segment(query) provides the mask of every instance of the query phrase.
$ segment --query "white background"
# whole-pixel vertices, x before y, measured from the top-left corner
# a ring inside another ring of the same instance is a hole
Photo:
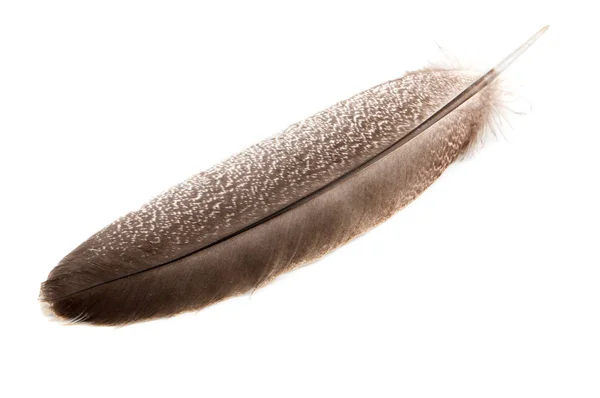
[[[598,149],[600,144],[598,124],[597,13],[588,2],[512,1],[378,2],[245,2],[67,1],[4,1],[0,5],[0,94],[2,253],[0,392],[1,396],[211,396],[599,397],[600,393],[600,266],[598,251]],[[253,295],[232,299],[197,313],[115,329],[62,325],[43,317],[37,299],[39,286],[53,266],[81,241],[123,213],[133,210],[164,189],[305,117],[351,95],[443,57],[437,45],[474,67],[489,68],[548,22],[552,28],[507,72],[520,99],[513,106],[529,114],[510,117],[499,136],[469,159],[455,165],[419,199],[383,225],[311,265],[284,276]]]

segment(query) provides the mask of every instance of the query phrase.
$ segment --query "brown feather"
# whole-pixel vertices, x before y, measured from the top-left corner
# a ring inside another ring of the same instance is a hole
[[[178,185],[98,232],[65,257],[52,271],[42,287],[41,297],[58,316],[66,319],[106,325],[117,325],[199,309],[225,298],[245,293],[271,280],[280,274],[319,257],[379,224],[416,198],[473,142],[489,118],[499,90],[494,84],[477,94],[483,86],[476,86],[469,95],[476,95],[429,128],[414,129],[455,98],[476,79],[472,73],[458,70],[426,69],[374,87],[291,126],[279,135],[261,142]]]

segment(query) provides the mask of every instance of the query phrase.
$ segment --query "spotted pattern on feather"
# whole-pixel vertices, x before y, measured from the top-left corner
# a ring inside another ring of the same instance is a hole
[[[390,146],[472,82],[475,75],[466,72],[429,69],[410,73],[399,79],[382,84],[358,94],[287,128],[280,134],[265,140],[196,175],[168,190],[137,210],[122,217],[94,235],[61,261],[54,274],[64,276],[74,272],[85,273],[84,278],[91,285],[105,282],[107,270],[113,275],[127,275],[183,257],[271,214],[336,179]],[[85,261],[90,265],[83,270],[78,265]]]

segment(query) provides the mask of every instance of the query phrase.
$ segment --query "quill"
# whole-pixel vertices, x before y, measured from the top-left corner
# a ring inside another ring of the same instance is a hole
[[[51,272],[41,288],[40,298],[60,319],[104,325],[120,325],[199,309],[226,298],[256,289],[280,274],[317,258],[381,223],[420,195],[477,138],[492,115],[500,90],[494,79],[544,33],[546,26],[496,67],[479,78],[466,70],[433,68],[423,69],[369,89],[289,127],[280,134],[259,143],[168,190],[139,209],[122,217],[95,234],[66,256]]]

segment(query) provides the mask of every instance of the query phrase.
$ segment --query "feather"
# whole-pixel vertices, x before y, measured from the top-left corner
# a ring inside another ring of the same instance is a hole
[[[420,195],[478,136],[489,119],[500,91],[497,85],[490,82],[544,32],[544,28],[494,69],[478,79],[470,71],[432,68],[409,73],[403,77],[371,88],[289,127],[280,134],[261,142],[172,188],[137,210],[122,217],[95,234],[66,256],[51,272],[42,285],[40,299],[61,319],[105,325],[118,325],[200,309],[218,301],[256,289],[282,273],[318,258],[381,223]]]

